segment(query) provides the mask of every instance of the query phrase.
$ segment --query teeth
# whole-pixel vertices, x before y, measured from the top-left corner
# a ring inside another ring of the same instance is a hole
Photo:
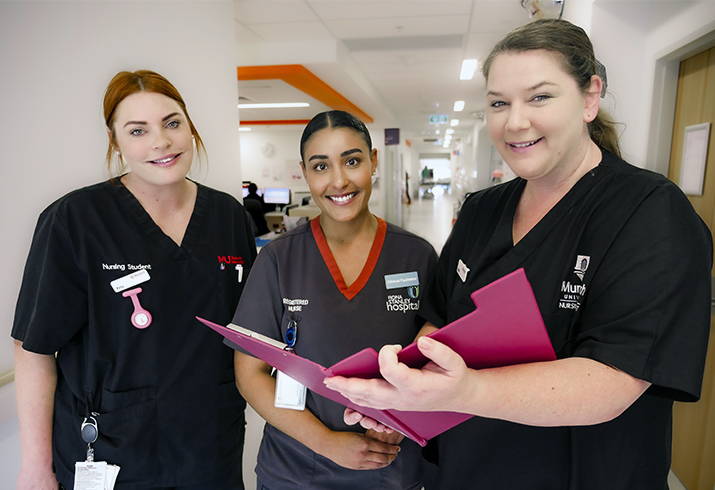
[[[511,146],[517,148],[522,148],[534,145],[535,143],[539,141],[540,140],[536,140],[531,142],[526,143],[522,143],[518,144],[514,143],[510,143]]]
[[[173,159],[175,157],[171,156],[173,157],[168,157],[164,159],[160,160],[155,160],[154,163],[158,163],[160,164],[167,163]]]
[[[356,193],[352,193],[347,195],[339,197],[335,196],[328,196],[330,199],[336,202],[340,203],[345,202],[353,198],[355,194]]]

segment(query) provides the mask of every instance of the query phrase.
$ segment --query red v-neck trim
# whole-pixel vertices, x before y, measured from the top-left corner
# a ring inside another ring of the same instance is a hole
[[[322,257],[330,272],[336,285],[343,295],[349,300],[355,297],[362,289],[366,284],[373,272],[379,258],[386,235],[386,230],[387,226],[386,222],[378,217],[378,227],[376,235],[374,239],[366,262],[358,278],[348,287],[345,282],[320,226],[319,216],[311,220],[311,228]]]

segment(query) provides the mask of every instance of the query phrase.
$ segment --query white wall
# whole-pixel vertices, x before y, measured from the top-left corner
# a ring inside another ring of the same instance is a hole
[[[606,99],[606,106],[617,121],[626,124],[621,140],[623,153],[627,160],[636,165],[666,173],[668,164],[668,152],[672,135],[667,132],[667,124],[672,129],[673,109],[662,111],[654,102],[656,83],[659,78],[657,71],[657,62],[703,37],[715,30],[715,1],[677,1],[621,2],[598,0],[593,3],[591,38],[598,56],[607,67],[610,95]],[[658,145],[664,145],[666,150],[656,157],[652,150]],[[666,122],[666,130],[659,133],[652,128]],[[674,101],[674,87],[670,86],[670,98]],[[677,78],[677,64],[675,60],[675,74]]]
[[[67,1],[31,2],[0,2],[0,64],[3,73],[0,94],[0,146],[3,152],[2,168],[3,178],[0,182],[0,228],[2,232],[0,271],[0,319],[5,334],[0,337],[0,374],[13,367],[13,345],[9,335],[23,268],[37,216],[50,202],[71,190],[106,178],[103,161],[106,150],[106,136],[101,116],[102,93],[116,71],[148,68],[163,74],[177,86],[187,103],[188,109],[208,148],[209,158],[208,170],[198,180],[240,196],[241,170],[239,163],[236,65],[233,1],[169,2],[133,1],[71,2]],[[18,468],[20,451],[14,405],[14,385],[0,387],[0,490],[13,488]]]

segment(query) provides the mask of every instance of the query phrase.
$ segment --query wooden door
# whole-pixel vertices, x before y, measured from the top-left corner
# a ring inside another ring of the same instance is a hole
[[[681,62],[677,95],[673,139],[670,159],[669,178],[678,184],[681,168],[685,127],[710,121],[711,129],[703,192],[703,196],[688,196],[695,209],[712,231],[715,227],[715,136],[713,128],[715,124],[715,47]],[[674,409],[673,432],[673,454],[672,469],[688,490],[712,490],[715,486],[715,333],[711,316],[710,340],[702,390],[701,400],[694,404],[676,403]]]

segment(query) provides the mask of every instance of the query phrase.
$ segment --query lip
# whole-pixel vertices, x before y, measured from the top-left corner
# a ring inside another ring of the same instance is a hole
[[[172,154],[166,155],[156,159],[148,161],[148,163],[154,166],[163,167],[169,167],[175,164],[176,162],[183,153]]]
[[[539,143],[545,138],[541,137],[534,140],[515,142],[506,142],[506,144],[513,152],[518,153],[525,153],[529,151],[539,144]]]
[[[325,196],[328,201],[333,204],[340,206],[344,206],[350,204],[355,198],[359,194],[357,190],[352,192],[338,195],[329,195]]]

